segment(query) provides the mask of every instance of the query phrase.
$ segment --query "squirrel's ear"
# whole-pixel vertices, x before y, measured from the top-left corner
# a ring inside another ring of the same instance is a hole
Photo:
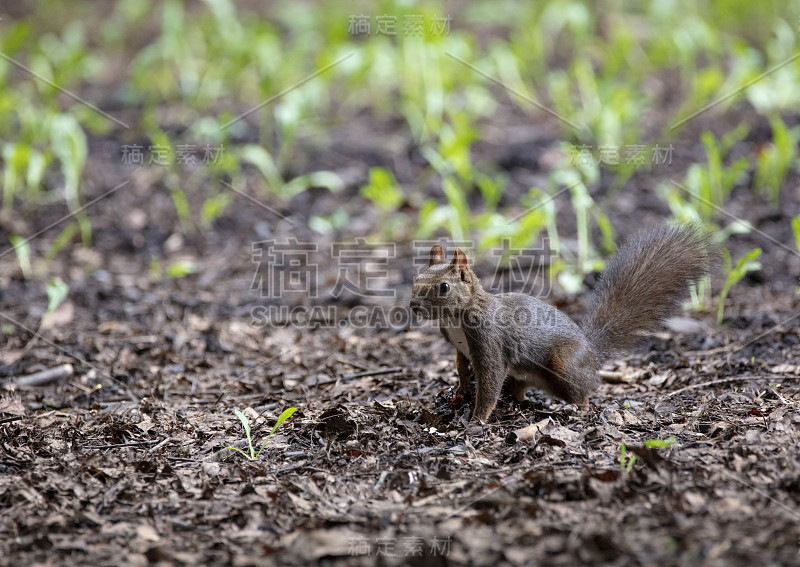
[[[444,252],[442,246],[437,244],[432,247],[430,251],[429,262],[429,267],[438,264],[444,263],[445,259]]]
[[[469,268],[468,261],[465,253],[460,248],[456,248],[453,258],[451,262],[451,266],[455,267],[460,273],[462,281],[468,281],[468,276],[467,272]]]

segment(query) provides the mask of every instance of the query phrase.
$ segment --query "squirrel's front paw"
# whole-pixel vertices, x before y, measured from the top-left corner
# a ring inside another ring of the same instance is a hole
[[[477,410],[473,410],[470,419],[470,423],[478,423],[485,424],[488,420],[491,414],[491,411],[487,412],[481,412]]]
[[[453,396],[450,400],[450,403],[454,406],[459,406],[466,402],[470,400],[470,391],[466,388],[459,386],[453,391]]]
[[[473,383],[468,379],[461,379],[456,387],[454,391],[454,396],[459,399],[465,399],[469,400],[474,399],[474,395],[475,389]]]

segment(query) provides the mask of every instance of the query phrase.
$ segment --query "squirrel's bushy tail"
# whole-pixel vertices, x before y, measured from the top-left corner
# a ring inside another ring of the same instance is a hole
[[[676,311],[682,299],[688,295],[688,284],[699,280],[709,272],[714,249],[708,235],[700,226],[691,224],[683,226],[666,225],[639,233],[625,243],[609,261],[595,290],[587,317],[583,325],[584,332],[601,359],[621,350],[628,348],[640,340],[642,333],[654,330],[657,325]]]

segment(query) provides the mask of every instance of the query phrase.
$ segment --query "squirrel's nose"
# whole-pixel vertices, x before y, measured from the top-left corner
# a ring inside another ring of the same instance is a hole
[[[409,303],[411,310],[415,315],[420,316],[426,319],[431,317],[429,310],[431,306],[421,299],[416,298],[412,298]]]
[[[417,298],[412,298],[410,301],[409,306],[413,313],[420,315],[425,316],[425,311],[424,304],[422,300]]]

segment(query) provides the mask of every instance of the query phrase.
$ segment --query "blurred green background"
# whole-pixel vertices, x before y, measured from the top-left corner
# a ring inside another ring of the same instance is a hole
[[[642,2],[557,0],[523,3],[508,1],[440,2],[268,2],[123,0],[118,2],[25,2],[9,7],[0,24],[0,177],[3,209],[0,238],[15,248],[21,276],[35,277],[70,244],[96,248],[94,223],[102,208],[82,207],[126,178],[148,169],[146,182],[167,188],[176,229],[191,238],[200,238],[233,212],[236,188],[287,213],[308,203],[298,196],[323,192],[332,198],[297,215],[307,233],[330,237],[360,234],[401,242],[437,236],[476,240],[478,252],[509,238],[512,246],[530,246],[546,235],[560,256],[551,268],[566,291],[579,291],[585,274],[599,268],[620,237],[621,225],[637,228],[662,214],[707,222],[727,249],[726,278],[734,281],[756,266],[758,238],[728,247],[729,238],[759,229],[795,251],[800,242],[798,199],[798,148],[800,116],[800,2],[727,0]],[[71,211],[75,215],[33,242],[25,239]],[[196,147],[194,167],[178,162],[178,147]],[[162,166],[150,163],[155,146],[171,150]],[[124,163],[135,146],[143,148],[143,164]],[[653,163],[658,148],[670,148],[670,164]],[[213,161],[202,159],[206,148],[223,148]],[[75,99],[70,93],[103,110],[112,120]],[[739,196],[731,217],[719,212]],[[647,159],[629,159],[632,147]],[[760,225],[758,219],[772,214],[772,224]],[[617,160],[602,153],[617,147]],[[190,274],[178,266],[172,276]]]

